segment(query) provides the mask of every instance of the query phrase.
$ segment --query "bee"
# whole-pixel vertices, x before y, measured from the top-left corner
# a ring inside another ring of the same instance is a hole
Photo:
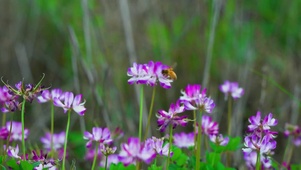
[[[169,79],[174,80],[178,79],[177,78],[177,76],[175,72],[174,72],[172,67],[170,67],[170,68],[162,70],[162,74]]]

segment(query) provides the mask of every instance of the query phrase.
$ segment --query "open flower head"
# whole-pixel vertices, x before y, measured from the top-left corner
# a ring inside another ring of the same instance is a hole
[[[140,142],[139,138],[133,137],[129,137],[127,143],[125,143],[121,144],[121,150],[119,154],[119,160],[126,166],[130,164],[136,164],[137,161],[143,161],[148,164],[156,157],[156,153],[153,148],[149,147],[143,143]]]
[[[174,145],[180,148],[188,148],[194,146],[194,132],[189,133],[181,132],[182,133],[177,133],[173,135],[173,139]]]
[[[164,145],[164,141],[163,138],[159,138],[154,137],[150,138],[145,141],[145,145],[146,145],[152,148],[156,151],[156,153],[162,156],[162,155],[167,156],[169,151],[169,143],[168,143]],[[174,155],[173,154],[173,152],[170,152],[170,156]]]
[[[129,84],[146,84],[151,86],[155,86],[158,82],[163,88],[169,89],[167,88],[171,88],[171,84],[174,80],[169,76],[163,73],[167,70],[171,70],[169,69],[172,68],[159,62],[149,61],[149,63],[145,64],[141,64],[133,63],[133,67],[128,68],[127,74],[130,78],[128,81]],[[176,74],[173,72],[172,72],[172,73]]]
[[[6,126],[5,127],[8,133],[11,131],[10,136],[10,141],[22,141],[22,124],[21,122],[17,122],[14,121],[10,122],[6,122]],[[24,139],[26,140],[29,134],[29,131],[26,127],[24,130]]]
[[[237,99],[237,98],[241,98],[244,93],[244,92],[243,88],[240,88],[237,82],[235,82],[225,81],[224,84],[220,85],[220,89],[224,94],[225,92],[225,96],[226,100],[229,94],[230,94],[232,98]]]
[[[52,134],[48,132],[44,135],[46,136],[41,137],[40,141],[43,143],[43,148],[47,150],[48,151],[52,150],[51,149],[51,135],[53,139],[53,146],[52,146],[54,150],[56,150],[60,149],[64,146],[65,138],[65,133],[63,130],[63,132],[56,134]]]
[[[56,89],[48,90],[48,89],[43,91],[41,95],[37,97],[38,102],[43,103],[50,101],[53,101],[55,97],[56,98],[59,98],[57,99],[63,100],[64,96],[63,94],[64,94],[62,90],[57,88]]]
[[[158,119],[157,122],[159,129],[159,130],[163,132],[170,123],[173,127],[174,129],[177,125],[186,126],[187,124],[187,117],[186,115],[182,116],[180,116],[177,114],[184,112],[184,106],[181,106],[180,101],[177,101],[174,105],[174,103],[171,104],[168,112],[163,110],[159,110],[157,115],[156,115]]]
[[[111,137],[110,130],[107,128],[93,127],[92,129],[92,133],[88,132],[89,131],[84,132],[84,139],[89,141],[86,143],[86,147],[89,148],[91,147],[93,140],[101,145],[107,144],[111,144],[113,141]]]
[[[86,109],[84,106],[85,102],[83,102],[81,103],[82,98],[82,94],[79,94],[74,97],[74,94],[71,92],[65,92],[63,97],[64,101],[61,100],[61,98],[54,98],[54,105],[58,107],[62,107],[65,113],[70,110],[73,110],[81,116],[85,115]]]

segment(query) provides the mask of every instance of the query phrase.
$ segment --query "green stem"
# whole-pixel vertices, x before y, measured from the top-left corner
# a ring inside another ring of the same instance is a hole
[[[2,113],[2,127],[5,127],[6,117],[6,113]],[[3,140],[0,141],[0,146],[3,146]],[[2,150],[4,153],[3,153],[5,156],[5,152],[4,152],[5,150],[4,149]],[[6,146],[7,146],[7,145],[6,144]],[[2,153],[3,152],[1,152],[1,153]]]
[[[50,130],[51,136],[51,155],[53,155],[53,141],[54,127],[54,106],[55,105],[51,104],[51,132]]]
[[[201,147],[202,141],[201,143],[202,137],[202,131],[201,126],[203,125],[201,125],[202,119],[202,112],[200,112],[200,118],[201,120],[198,122],[200,122],[198,126],[197,142],[196,147],[197,147],[196,156],[196,169],[198,170],[200,169],[200,165],[201,151]]]
[[[70,120],[71,110],[69,110],[67,114],[68,114],[67,124],[66,128],[66,132],[64,146],[63,161],[62,165],[62,169],[65,170],[66,153],[67,146],[68,136],[70,124]]]
[[[197,140],[197,136],[195,134],[198,134],[196,133],[197,131],[197,122],[196,118],[197,120],[196,115],[196,110],[193,110],[193,115],[194,125],[194,140],[195,148],[194,146],[195,154],[196,156],[197,147],[196,146]]]
[[[94,170],[95,168],[96,162],[98,155],[98,150],[99,144],[97,144],[95,150],[93,162],[91,170]],[[107,157],[106,156],[106,158],[107,158]]]
[[[142,133],[142,125],[143,121],[142,123],[143,113],[143,86],[140,86],[140,111],[139,116],[140,114],[139,119],[139,136],[140,142],[142,139],[141,140]]]
[[[173,132],[173,128],[171,124],[170,126],[169,133],[170,131],[169,138],[169,148],[167,158],[168,156],[167,161],[166,169],[168,169],[170,162],[170,152],[172,148],[172,142]]]
[[[150,122],[152,114],[153,107],[154,101],[155,96],[156,86],[154,86],[153,89],[151,103],[149,112],[147,124],[145,132],[144,139],[145,140],[147,136],[149,127],[150,126]]]
[[[25,152],[26,150],[25,146],[24,133],[24,118],[25,106],[26,100],[24,97],[23,99],[21,111],[21,116],[22,130],[22,147],[23,157],[25,160],[26,156],[25,158],[26,154]]]
[[[106,159],[105,160],[105,170],[107,169],[108,156],[109,155],[105,155]]]
[[[228,101],[228,135],[230,138],[231,134],[231,120],[232,106],[232,98],[233,97],[229,96]]]
[[[260,170],[261,168],[260,169],[261,165],[260,152],[261,151],[257,151],[257,155],[256,166],[256,170]]]
[[[10,145],[9,144],[10,139],[11,137],[12,127],[13,115],[11,118],[10,124],[10,128],[8,137],[6,142],[6,146]],[[6,147],[5,151],[4,155],[5,154],[6,156],[5,152],[6,154],[7,153],[8,147]]]

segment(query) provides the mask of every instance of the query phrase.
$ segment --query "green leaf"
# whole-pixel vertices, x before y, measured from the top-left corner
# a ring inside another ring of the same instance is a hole
[[[162,170],[164,168],[162,166],[158,166],[154,164],[152,165],[149,167],[148,166],[148,170]]]
[[[21,161],[20,164],[21,169],[24,170],[31,170],[35,167],[33,165],[26,161]]]
[[[15,170],[20,170],[19,165],[17,164],[15,159],[11,159],[6,162],[7,166],[8,166]]]
[[[207,153],[206,156],[207,163],[213,166],[215,166],[219,161],[220,163],[221,158],[221,154],[219,153],[211,152],[213,153]]]
[[[172,150],[173,154],[171,160],[173,161],[177,161],[177,159],[181,156],[182,152],[180,148],[176,147],[173,147]]]
[[[229,142],[227,146],[227,150],[230,151],[235,151],[242,148],[241,137],[235,137],[233,138],[229,137]]]
[[[135,170],[136,168],[137,167],[133,164],[127,165],[129,166],[124,166],[123,164],[119,162],[118,164],[112,164],[114,163],[110,164],[110,168],[108,169],[113,170]]]

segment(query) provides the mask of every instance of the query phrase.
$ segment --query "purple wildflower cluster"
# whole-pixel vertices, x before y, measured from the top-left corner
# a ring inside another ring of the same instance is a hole
[[[4,145],[4,149],[7,150],[7,155],[10,157],[20,160],[20,159],[25,160],[29,162],[34,163],[38,162],[40,163],[39,166],[35,167],[34,170],[41,170],[45,168],[52,170],[56,170],[57,169],[55,165],[57,165],[56,164],[53,159],[49,159],[47,158],[47,154],[43,154],[43,152],[42,150],[38,151],[40,152],[32,151],[30,157],[27,153],[25,158],[21,157],[23,156],[19,156],[19,148],[17,144],[16,147],[11,147],[10,145],[7,149]],[[19,163],[20,163],[20,161],[16,162]]]
[[[140,84],[146,84],[151,86],[155,86],[157,83],[158,82],[162,87],[167,89],[170,88],[171,88],[171,84],[173,81],[171,78],[165,75],[164,75],[162,71],[171,68],[170,66],[165,65],[160,62],[158,62],[150,61],[149,63],[145,64],[141,64],[133,63],[133,66],[129,68],[128,67],[127,75],[131,77],[128,81],[129,84],[135,84],[133,83]]]
[[[290,124],[286,123],[288,124],[285,124],[285,128],[284,135],[287,137],[292,136],[292,140],[294,145],[298,147],[301,145],[301,130],[299,126]]]
[[[88,150],[85,156],[87,160],[93,160],[96,151],[92,146],[92,142],[99,146],[97,152],[97,156],[99,163],[99,165],[103,167],[105,164],[105,155],[108,159],[108,164],[121,162],[125,165],[134,164],[138,161],[143,161],[146,163],[150,163],[157,155],[161,155],[167,156],[168,152],[169,144],[164,144],[163,139],[159,139],[154,137],[148,139],[144,142],[141,142],[138,138],[134,137],[130,137],[126,143],[122,143],[120,152],[118,154],[114,154],[117,148],[112,146],[114,140],[111,136],[110,130],[108,128],[104,128],[94,127],[92,129],[92,133],[88,132],[84,132],[84,139],[88,140],[86,146]],[[115,135],[116,139],[121,135]],[[169,154],[172,155],[172,153]]]
[[[0,129],[0,138],[4,140],[10,139],[10,142],[15,141],[21,141],[22,139],[22,123],[20,122],[13,121],[11,122],[6,122],[6,125]],[[24,131],[24,137],[26,140],[29,134],[29,130],[25,128]]]
[[[274,139],[276,138],[277,132],[273,131],[271,131],[270,127],[272,126],[276,126],[278,122],[273,116],[270,112],[267,116],[266,115],[262,121],[261,116],[261,112],[258,111],[256,115],[257,116],[251,116],[249,119],[250,124],[248,127],[248,134],[245,138],[244,141],[244,145],[246,147],[242,149],[244,154],[244,156],[247,166],[251,168],[255,168],[258,153],[259,153],[261,162],[263,167],[267,168],[271,167],[271,159],[270,157],[273,153],[273,151],[276,147],[276,142]]]
[[[229,94],[232,98],[236,99],[242,97],[242,96],[244,93],[244,89],[239,87],[237,82],[235,82],[225,81],[224,84],[220,85],[220,87],[219,87],[222,92],[225,93],[225,98],[227,99]]]

